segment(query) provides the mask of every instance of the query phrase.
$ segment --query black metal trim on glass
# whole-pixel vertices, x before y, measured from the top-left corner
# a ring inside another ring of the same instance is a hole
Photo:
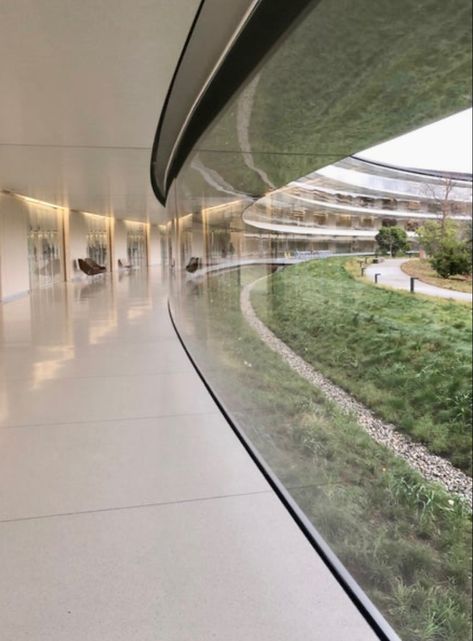
[[[180,55],[167,93],[164,101],[159,120],[157,129],[153,143],[151,158],[150,177],[153,190],[157,198],[162,205],[166,205],[167,192],[162,191],[156,179],[154,167],[164,122],[164,118],[167,112],[170,100],[182,65],[184,60],[188,45],[191,39],[205,1],[201,0],[200,4],[197,11]]]
[[[320,557],[349,598],[381,641],[402,641],[341,562],[295,501],[289,492],[273,472],[257,449],[238,427],[233,420],[230,412],[208,383],[202,371],[197,364],[189,350],[178,328],[173,315],[170,299],[168,302],[168,311],[172,325],[185,352],[207,390],[231,428],[249,455],[313,548]]]
[[[191,42],[195,53],[200,43],[216,36],[199,28],[210,0],[202,0],[180,58],[162,110],[152,150],[151,165],[151,182],[155,195],[161,203],[165,204],[170,185],[179,172],[195,144],[207,128],[214,120],[235,93],[273,47],[289,30],[308,8],[318,4],[321,0],[271,0],[247,1],[246,6],[252,12],[244,18],[244,12],[232,46],[221,60],[222,48],[214,53],[213,74],[201,96],[202,86],[185,88],[197,98],[186,118],[180,117],[181,123],[172,122],[173,113],[169,113],[173,96],[179,87],[179,81],[182,76],[192,77],[192,69],[199,70],[202,64],[209,65],[209,60],[202,60],[197,56],[188,55]],[[171,132],[175,145],[162,144],[163,138],[168,138]],[[220,19],[225,19],[224,12]]]

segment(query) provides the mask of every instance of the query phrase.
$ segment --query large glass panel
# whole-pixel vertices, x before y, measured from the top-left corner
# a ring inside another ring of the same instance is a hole
[[[147,250],[146,229],[145,224],[126,221],[127,231],[127,248],[128,260],[130,264],[136,267],[144,267],[147,263]]]
[[[63,280],[63,260],[62,249],[63,241],[62,220],[60,215],[55,209],[36,206],[30,206],[29,210],[28,225],[28,256],[30,279],[30,285],[32,289],[44,287]]]
[[[452,230],[452,243],[467,242],[471,229],[471,176],[377,165],[348,155],[469,106],[471,102],[469,2],[347,1],[318,2],[266,61],[199,142],[173,187],[169,200],[170,219],[163,231],[172,275],[171,311],[188,349],[236,426],[248,439],[364,591],[404,641],[467,641],[471,634],[471,308],[471,277],[444,278],[441,286],[468,298],[464,302],[426,295],[419,271],[415,271],[414,292],[400,289],[392,281],[388,270],[419,269],[420,226]],[[400,248],[376,239],[397,234],[404,240]]]
[[[109,238],[110,234],[109,227],[109,221],[106,217],[89,214],[85,214],[87,226],[87,256],[100,265],[109,267],[110,254],[109,253]]]

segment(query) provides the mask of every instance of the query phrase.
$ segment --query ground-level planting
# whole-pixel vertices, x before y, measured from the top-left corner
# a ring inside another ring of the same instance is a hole
[[[428,259],[412,259],[402,265],[401,269],[410,276],[416,277],[420,280],[429,284],[440,287],[456,291],[472,293],[472,281],[471,276],[452,276],[448,278],[442,278],[435,272]]]
[[[402,292],[381,289],[354,279],[346,268],[346,259],[330,259],[297,265],[280,271],[272,277],[268,287],[263,283],[253,291],[252,302],[258,314],[270,329],[308,362],[380,415],[426,446],[434,453],[445,457],[462,470],[471,475],[471,366],[471,307],[453,302],[430,300]]]
[[[376,443],[348,416],[284,364],[278,355],[265,346],[245,321],[240,311],[239,296],[240,287],[264,274],[264,268],[249,268],[211,277],[199,285],[193,284],[184,309],[192,323],[181,316],[181,327],[192,327],[186,340],[209,381],[232,415],[334,550],[405,641],[465,641],[470,638],[471,622],[470,582],[471,572],[471,517],[465,506],[434,484],[426,482],[404,462]],[[281,274],[277,274],[269,280],[268,291],[257,295],[270,298],[275,293],[274,282]]]

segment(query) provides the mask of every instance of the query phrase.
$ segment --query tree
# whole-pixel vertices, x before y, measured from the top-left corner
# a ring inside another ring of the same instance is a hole
[[[460,228],[460,237],[469,247],[471,252],[473,240],[473,223],[471,218]]]
[[[455,222],[446,219],[442,221],[429,221],[417,229],[417,233],[420,244],[424,249],[427,255],[433,257],[439,250],[444,242],[452,242],[457,239],[459,231],[458,226]]]
[[[407,234],[404,229],[398,226],[390,226],[388,227],[382,227],[375,238],[378,246],[383,253],[388,253],[392,257],[396,256],[399,252],[405,251],[409,248],[409,244]]]
[[[469,217],[471,226],[471,202],[472,196],[471,187],[471,183],[455,179],[447,175],[434,181],[425,183],[423,190],[428,199],[434,206],[437,213],[440,235],[441,238],[447,237],[451,231],[449,225],[451,222],[450,217],[459,215],[464,218]]]
[[[452,212],[452,205],[451,198],[455,185],[454,180],[450,177],[445,177],[439,182],[427,182],[424,186],[425,193],[428,197],[436,206],[440,214],[440,229],[443,234],[446,230],[448,219]]]

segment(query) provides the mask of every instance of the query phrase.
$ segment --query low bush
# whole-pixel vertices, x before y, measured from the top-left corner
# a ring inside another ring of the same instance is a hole
[[[470,249],[466,243],[461,241],[449,241],[441,243],[439,248],[433,255],[430,262],[435,271],[443,278],[448,278],[455,275],[464,275],[471,274],[472,270],[472,258]]]

